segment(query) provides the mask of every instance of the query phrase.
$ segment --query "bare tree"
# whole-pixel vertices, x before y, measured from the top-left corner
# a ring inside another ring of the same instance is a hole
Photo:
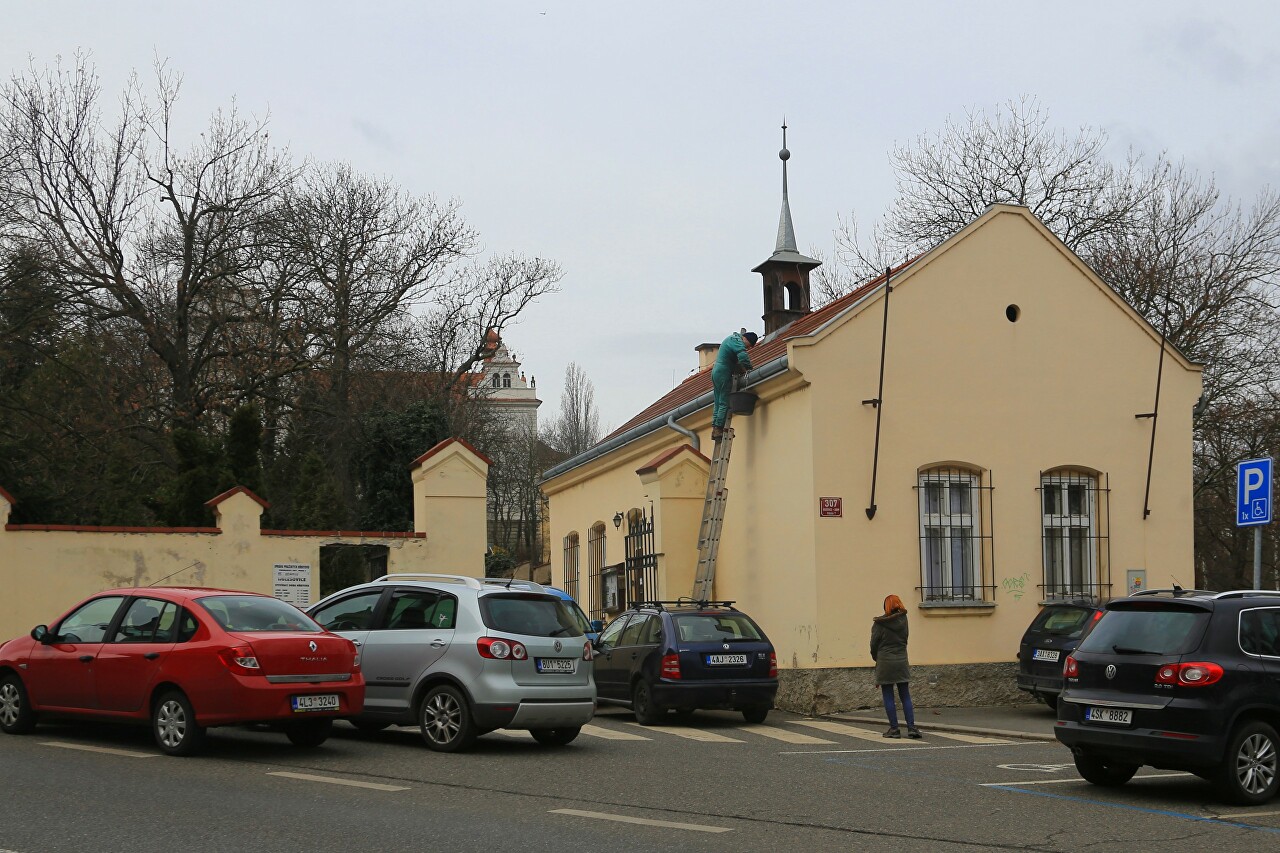
[[[270,146],[264,124],[242,118],[236,110],[215,113],[197,142],[184,150],[171,133],[181,81],[160,66],[155,94],[148,98],[133,80],[121,98],[119,114],[110,121],[101,114],[98,77],[80,56],[73,67],[15,76],[0,92],[0,133],[13,147],[15,161],[7,181],[19,238],[52,256],[57,274],[89,315],[101,321],[122,317],[136,326],[169,379],[165,413],[174,425],[193,426],[227,392],[221,374],[227,355],[224,332],[236,325],[258,323],[255,309],[263,297],[251,284],[252,250],[263,229],[256,227],[292,174],[285,157]]]
[[[546,442],[557,450],[570,456],[577,455],[595,445],[599,439],[599,414],[594,402],[594,386],[583,370],[572,361],[566,368],[564,388],[560,398],[560,415],[547,429]]]

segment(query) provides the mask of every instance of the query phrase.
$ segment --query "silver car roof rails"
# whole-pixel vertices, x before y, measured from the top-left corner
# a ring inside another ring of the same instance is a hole
[[[462,584],[473,589],[482,589],[483,586],[479,579],[467,576],[447,574],[423,573],[392,573],[375,578],[373,582],[416,581],[425,581]]]
[[[1275,591],[1247,589],[1220,592],[1214,595],[1213,599],[1257,597],[1280,597],[1280,591]]]
[[[545,586],[531,580],[527,580],[510,578],[501,578],[495,577],[479,579],[482,584],[488,586],[499,586],[508,589],[521,589],[536,592],[545,592]]]
[[[1217,594],[1212,591],[1195,589],[1189,589],[1179,587],[1158,589],[1146,589],[1131,593],[1128,598],[1164,594],[1168,594],[1174,597],[1199,596],[1216,596]]]

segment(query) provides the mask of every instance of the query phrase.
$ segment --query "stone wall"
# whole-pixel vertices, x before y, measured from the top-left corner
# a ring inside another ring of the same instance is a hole
[[[1025,704],[1033,701],[1029,694],[1016,688],[1017,663],[984,663],[912,667],[911,688],[913,703],[922,708]],[[855,668],[785,669],[779,672],[780,688],[775,704],[780,709],[811,715],[817,715],[882,707],[880,688],[874,682],[874,667]]]

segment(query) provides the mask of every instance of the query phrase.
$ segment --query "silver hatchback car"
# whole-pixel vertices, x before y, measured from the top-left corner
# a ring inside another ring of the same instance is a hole
[[[392,725],[418,725],[428,748],[449,753],[469,747],[480,734],[500,728],[528,730],[542,744],[563,745],[574,740],[596,711],[591,644],[585,636],[580,615],[537,583],[433,574],[394,574],[331,594],[306,610],[323,627],[355,642],[366,683],[364,712],[350,721],[362,730],[377,730]]]

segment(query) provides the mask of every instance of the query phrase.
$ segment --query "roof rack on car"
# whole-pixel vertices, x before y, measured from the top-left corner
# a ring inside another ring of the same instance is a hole
[[[1149,589],[1141,590],[1133,593],[1128,597],[1138,597],[1165,594],[1169,594],[1175,597],[1190,596],[1194,595],[1199,596],[1216,596],[1217,594],[1213,591],[1194,589],[1186,589],[1179,587],[1175,587],[1167,589]]]
[[[1263,596],[1274,597],[1280,597],[1280,591],[1270,590],[1241,589],[1222,592],[1212,595],[1214,599],[1257,597]]]
[[[375,578],[374,582],[417,580],[434,581],[448,583],[460,583],[474,589],[479,589],[483,588],[480,580],[474,577],[446,574],[424,573],[392,573]]]
[[[482,584],[493,586],[501,586],[508,589],[523,589],[535,592],[543,592],[545,589],[544,585],[528,580],[509,578],[499,578],[495,577],[479,579]]]
[[[735,601],[696,600],[691,598],[683,597],[676,600],[665,600],[643,601],[633,602],[631,609],[639,609],[643,607],[652,607],[663,611],[667,606],[707,608],[711,607],[730,608],[734,605]]]

